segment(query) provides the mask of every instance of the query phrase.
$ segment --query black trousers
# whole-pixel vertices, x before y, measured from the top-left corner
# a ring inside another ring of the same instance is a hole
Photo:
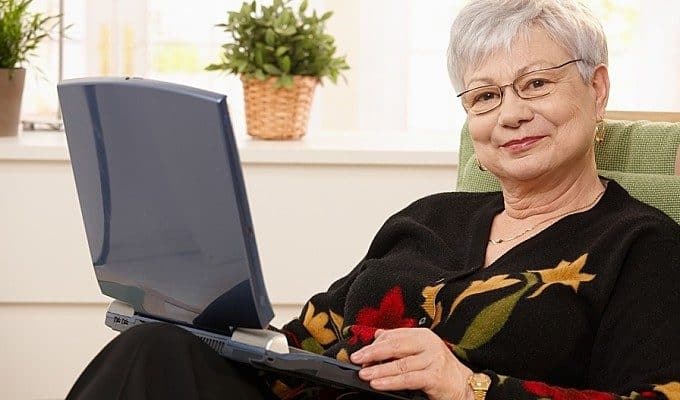
[[[178,327],[167,324],[153,323],[134,327],[122,333],[112,341],[94,358],[81,375],[67,396],[67,400],[96,399],[100,400],[117,399],[169,400],[170,399],[205,400],[253,399],[260,400],[276,398],[271,393],[263,377],[254,369],[244,364],[234,363],[221,357],[194,335]]]

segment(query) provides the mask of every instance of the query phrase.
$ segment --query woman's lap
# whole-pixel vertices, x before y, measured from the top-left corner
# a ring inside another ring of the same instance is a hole
[[[268,399],[272,397],[265,381],[256,370],[246,365],[233,363],[220,356],[197,337],[181,328],[167,324],[143,324],[122,333],[107,345],[92,361],[81,375],[66,399],[169,399],[174,398],[189,399]]]

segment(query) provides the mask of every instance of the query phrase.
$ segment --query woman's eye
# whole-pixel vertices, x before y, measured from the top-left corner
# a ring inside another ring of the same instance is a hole
[[[532,87],[537,88],[543,87],[542,86],[546,83],[544,81],[540,80],[533,80],[531,83]]]
[[[531,90],[540,89],[546,85],[547,81],[543,79],[534,79],[528,82],[527,89]]]
[[[484,92],[477,95],[474,100],[475,103],[480,102],[485,102],[492,101],[497,97],[497,93],[493,92]]]

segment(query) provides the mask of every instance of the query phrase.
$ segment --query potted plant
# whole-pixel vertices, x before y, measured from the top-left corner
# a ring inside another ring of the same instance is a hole
[[[34,53],[41,41],[46,38],[58,23],[59,15],[47,16],[41,13],[32,12],[28,9],[33,0],[0,0],[0,136],[17,136],[20,118],[20,110],[26,71],[23,67]]]
[[[297,139],[305,134],[315,86],[324,78],[328,78],[335,84],[342,71],[349,68],[344,57],[335,57],[336,48],[333,37],[325,33],[325,24],[333,12],[328,12],[319,17],[315,11],[310,15],[306,14],[308,4],[306,0],[295,10],[290,5],[290,0],[274,0],[270,6],[258,6],[255,1],[243,4],[240,11],[229,12],[228,23],[216,25],[231,35],[232,41],[223,45],[224,52],[220,63],[208,65],[207,70],[223,70],[240,75],[244,88],[247,130],[249,135],[266,139]]]

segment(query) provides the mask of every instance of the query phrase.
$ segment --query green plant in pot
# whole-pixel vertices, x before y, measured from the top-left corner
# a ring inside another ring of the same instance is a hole
[[[42,13],[31,12],[29,8],[33,0],[0,0],[0,136],[17,136],[20,118],[20,110],[26,71],[24,67],[39,45],[56,28],[60,15],[48,16]]]
[[[291,0],[274,0],[270,6],[258,5],[255,1],[243,4],[240,10],[229,12],[227,23],[218,25],[231,35],[232,40],[223,46],[224,52],[220,63],[208,65],[207,70],[221,70],[240,75],[243,83],[246,107],[246,124],[249,135],[267,139],[297,139],[305,134],[315,86],[325,77],[336,83],[343,70],[350,69],[344,57],[337,56],[333,37],[326,33],[326,22],[333,14],[329,11],[318,17],[316,11],[307,13],[308,2],[304,0],[296,10],[290,4]]]

